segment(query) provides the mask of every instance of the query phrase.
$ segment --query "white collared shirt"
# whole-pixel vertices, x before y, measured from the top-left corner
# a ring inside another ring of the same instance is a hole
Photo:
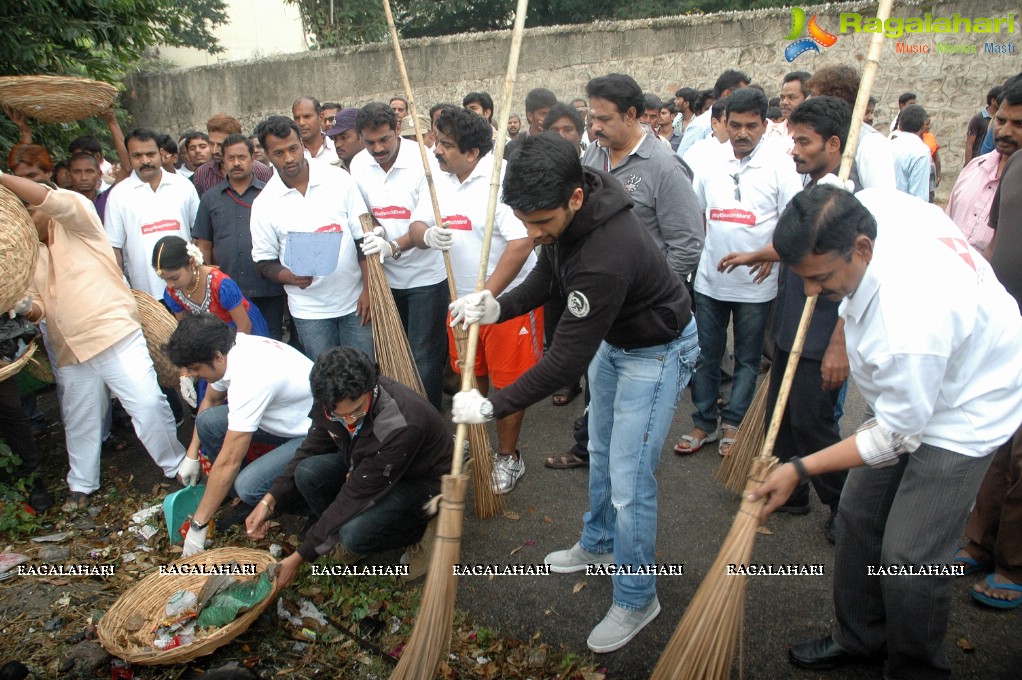
[[[305,157],[310,160],[322,160],[327,162],[331,162],[337,158],[334,141],[321,132],[322,143],[316,155],[312,155],[308,148],[303,145],[304,153]]]
[[[312,284],[304,289],[289,285],[284,285],[292,317],[303,319],[324,319],[344,316],[355,311],[363,283],[354,241],[363,238],[359,216],[368,212],[358,188],[350,175],[331,165],[321,162],[309,162],[309,184],[304,196],[296,189],[288,188],[276,172],[253,202],[251,215],[252,257],[254,262],[273,260],[286,261],[286,241],[288,232],[311,232],[340,231],[342,235],[336,270],[329,275],[314,277]]]
[[[152,266],[153,249],[156,243],[165,236],[176,235],[189,242],[191,238],[191,230],[199,205],[198,195],[191,182],[178,174],[161,171],[160,183],[155,191],[133,171],[129,177],[111,189],[105,212],[105,228],[112,247],[121,249],[124,269],[132,287],[161,299],[166,285]]]
[[[361,151],[351,161],[351,174],[370,210],[384,229],[386,240],[394,240],[407,234],[413,212],[421,196],[430,197],[417,142],[401,139],[398,153],[391,170],[385,171],[366,149]],[[387,258],[384,262],[384,268],[390,287],[394,289],[407,289],[435,284],[447,279],[441,252],[437,250],[413,248],[403,252],[398,260]]]
[[[998,282],[990,266],[938,207],[897,191],[873,189],[855,194],[877,220],[878,230],[873,257],[857,290],[842,302],[838,312],[845,321],[845,337],[851,371],[860,392],[873,409],[879,426],[906,438],[974,457],[986,455],[1014,433],[1022,419],[1022,324],[1017,303]]]
[[[770,243],[779,217],[789,202],[803,187],[791,157],[777,144],[762,139],[751,154],[741,161],[735,157],[731,144],[727,142],[715,157],[708,159],[705,169],[697,173],[694,179],[694,188],[706,220],[706,237],[694,284],[695,290],[716,300],[739,302],[768,302],[776,296],[778,267],[774,267],[768,278],[761,283],[754,283],[755,276],[749,267],[739,267],[728,273],[718,272],[718,264],[728,253],[756,251]]]
[[[479,161],[465,181],[461,182],[455,174],[442,172],[434,179],[442,218],[454,232],[454,242],[450,252],[457,290],[459,297],[474,292],[477,277],[488,203],[494,155],[491,151]],[[498,201],[496,209],[486,277],[491,276],[507,246],[508,242],[529,237],[526,228],[507,205]],[[411,221],[420,221],[430,226],[436,225],[430,197],[427,192],[420,197]],[[515,279],[501,292],[509,292],[523,281],[536,263],[536,253],[531,252]],[[502,162],[501,181],[502,185],[506,162]]]
[[[227,354],[225,375],[210,386],[228,394],[228,429],[236,432],[251,433],[259,429],[269,434],[290,439],[306,436],[311,425],[309,416],[313,403],[308,377],[314,363],[298,350],[272,339],[237,333],[235,344]]]

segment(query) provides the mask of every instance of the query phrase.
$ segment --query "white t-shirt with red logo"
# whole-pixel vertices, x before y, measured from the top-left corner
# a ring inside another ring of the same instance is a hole
[[[355,311],[363,283],[354,241],[363,238],[359,216],[369,212],[354,181],[348,174],[329,164],[309,161],[309,182],[305,195],[283,183],[278,172],[274,174],[253,202],[250,222],[253,261],[279,260],[283,264],[287,262],[286,247],[288,233],[338,232],[342,234],[336,269],[331,274],[313,277],[313,283],[305,289],[289,285],[284,286],[291,316],[301,319],[329,319],[347,315]]]
[[[706,217],[706,237],[694,284],[695,291],[717,300],[736,302],[768,302],[776,296],[778,269],[776,265],[767,279],[757,285],[750,267],[739,267],[728,273],[718,272],[718,264],[728,253],[756,251],[770,243],[779,217],[789,202],[803,187],[793,161],[780,145],[764,139],[743,162],[735,158],[730,142],[723,145],[720,153],[713,156],[702,170],[695,175],[693,187]]]
[[[454,232],[454,241],[450,251],[457,292],[461,296],[474,292],[477,278],[488,204],[494,157],[492,151],[481,159],[463,183],[452,173],[440,172],[434,179],[442,219]],[[507,205],[498,200],[494,221],[494,225],[487,269],[487,277],[491,276],[506,248],[508,242],[529,237],[526,228]],[[435,221],[430,197],[427,191],[420,199],[412,215],[412,221],[420,221],[434,227]],[[531,252],[515,279],[501,292],[508,292],[523,282],[536,263],[536,253]],[[501,181],[502,185],[506,162],[502,162]]]
[[[417,142],[401,139],[398,155],[390,171],[384,171],[367,150],[360,151],[351,161],[351,172],[366,203],[383,228],[386,240],[394,240],[408,233],[412,214],[421,196],[430,197]],[[401,290],[437,284],[447,278],[441,252],[433,249],[412,248],[403,252],[400,259],[387,258],[383,265],[391,288]],[[435,177],[438,172],[431,167]]]
[[[196,190],[190,181],[179,175],[161,171],[161,180],[155,191],[134,173],[111,189],[105,213],[104,225],[112,246],[122,251],[124,270],[132,288],[146,292],[160,300],[166,285],[151,266],[154,245],[163,237],[175,235],[189,242],[191,238],[191,230],[198,208],[199,200]]]

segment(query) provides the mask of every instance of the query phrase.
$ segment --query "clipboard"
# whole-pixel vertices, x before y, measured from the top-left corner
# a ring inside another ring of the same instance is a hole
[[[325,276],[333,273],[336,269],[343,233],[339,231],[329,232],[289,232],[286,236],[284,265],[297,276]]]

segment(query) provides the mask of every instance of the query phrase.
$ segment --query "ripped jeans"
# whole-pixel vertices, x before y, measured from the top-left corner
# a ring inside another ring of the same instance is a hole
[[[696,323],[694,317],[678,338],[667,344],[627,351],[603,342],[589,366],[588,377],[591,393],[589,411],[590,459],[589,482],[590,509],[583,517],[584,525],[580,541],[583,548],[594,553],[613,553],[616,565],[655,565],[657,525],[657,484],[654,474],[680,397],[692,374],[699,351]],[[654,575],[615,575],[613,579],[613,604],[629,609],[641,609],[656,595]]]

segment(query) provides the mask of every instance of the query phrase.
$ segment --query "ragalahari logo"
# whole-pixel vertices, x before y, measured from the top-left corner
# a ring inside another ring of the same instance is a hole
[[[795,7],[791,9],[792,27],[785,39],[794,41],[785,48],[784,54],[787,61],[792,62],[798,57],[808,51],[820,52],[820,46],[827,48],[833,46],[837,41],[837,36],[830,33],[821,28],[817,22],[817,15],[813,15],[808,23],[808,37],[804,38],[801,37],[807,28],[806,13],[802,8]]]

